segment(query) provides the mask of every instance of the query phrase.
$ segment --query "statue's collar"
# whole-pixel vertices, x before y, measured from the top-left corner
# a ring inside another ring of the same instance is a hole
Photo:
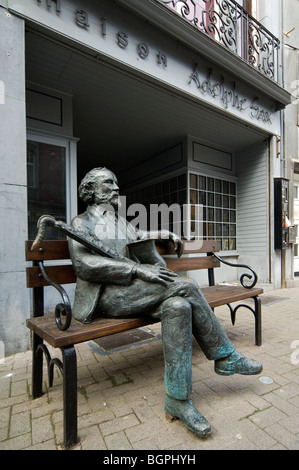
[[[117,214],[112,205],[108,204],[103,204],[97,205],[93,204],[95,205],[88,206],[88,210],[91,216],[98,218],[108,214],[115,215]]]

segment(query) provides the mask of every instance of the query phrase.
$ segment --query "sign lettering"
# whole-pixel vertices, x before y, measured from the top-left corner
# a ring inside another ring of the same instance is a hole
[[[203,67],[197,63],[193,65],[193,70],[189,78],[188,85],[194,84],[203,96],[207,97],[219,102],[225,110],[237,111],[243,114],[247,114],[247,119],[259,121],[260,123],[272,125],[272,112],[264,108],[258,101],[258,97],[250,98],[246,91],[243,97],[238,89],[236,82],[227,83],[224,77],[220,75],[220,78],[213,77],[213,71],[210,67],[204,76]],[[166,54],[158,50],[153,50],[152,46],[144,42],[141,37],[139,42],[135,37],[133,41],[127,32],[120,29],[118,32],[114,32],[116,43],[120,49],[127,50],[133,42],[136,48],[136,56],[144,60],[154,55],[156,64],[161,68],[166,70],[168,66],[168,58]],[[92,29],[89,22],[88,11],[81,9],[76,9],[74,12],[74,20],[76,25],[80,28],[87,31]],[[36,0],[39,5],[44,4],[49,11],[56,4],[56,14],[61,13],[62,9],[62,0]],[[99,25],[97,34],[104,39],[107,37],[107,29],[109,24],[106,17],[101,16],[98,20]],[[93,18],[93,25],[95,22]]]
[[[46,0],[47,6],[48,8],[52,7],[52,1],[55,3],[56,3],[56,10],[57,12],[61,12],[61,0],[50,0]],[[40,3],[41,3],[42,0],[36,0]]]
[[[77,25],[81,27],[85,27],[86,28],[90,26],[88,22],[88,14],[83,10],[76,10],[75,16],[76,22]]]
[[[117,37],[117,42],[119,46],[120,47],[124,49],[125,48],[128,46],[128,37],[126,33],[119,31]]]
[[[189,86],[193,82],[203,95],[207,94],[215,99],[219,99],[225,109],[232,107],[242,112],[250,109],[250,114],[251,118],[256,119],[263,122],[272,124],[271,119],[271,113],[267,111],[257,104],[258,97],[255,97],[250,105],[247,98],[242,98],[237,91],[236,83],[234,81],[231,87],[226,85],[225,82],[224,77],[217,81],[212,81],[212,69],[210,68],[206,79],[201,81],[199,67],[197,63],[193,66],[193,71],[189,78]]]

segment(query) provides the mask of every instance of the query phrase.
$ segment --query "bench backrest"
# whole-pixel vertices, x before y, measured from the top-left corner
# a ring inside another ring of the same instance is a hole
[[[45,286],[49,285],[45,278],[43,277],[39,268],[38,263],[42,261],[57,261],[58,264],[46,266],[47,275],[55,282],[62,284],[67,284],[76,282],[76,276],[72,264],[59,264],[58,261],[64,261],[70,259],[67,240],[53,240],[55,241],[43,240],[37,249],[31,250],[33,241],[25,241],[25,257],[26,261],[31,261],[33,265],[26,268],[27,287],[32,288]],[[182,258],[170,257],[166,256],[175,254],[172,242],[156,242],[157,249],[161,255],[166,257],[165,259],[168,268],[176,272],[188,271],[193,270],[207,269],[209,274],[209,283],[213,285],[213,269],[221,266],[220,263],[213,255],[214,252],[220,252],[219,242],[216,240],[206,240],[194,249],[185,247]],[[200,256],[192,257],[194,256],[186,257],[183,255],[188,255],[199,254]],[[209,256],[203,256],[204,254]]]

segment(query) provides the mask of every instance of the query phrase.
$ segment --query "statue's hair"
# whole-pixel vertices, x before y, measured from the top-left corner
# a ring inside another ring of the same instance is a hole
[[[78,191],[79,197],[88,205],[92,204],[93,203],[94,195],[94,185],[97,179],[99,172],[107,170],[107,168],[103,167],[99,167],[93,169],[88,172],[82,180],[79,186]]]

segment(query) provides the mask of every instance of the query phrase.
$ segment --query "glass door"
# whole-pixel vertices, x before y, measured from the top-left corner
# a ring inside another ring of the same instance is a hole
[[[37,222],[40,216],[47,214],[53,216],[56,220],[60,220],[69,223],[72,217],[76,215],[77,209],[76,154],[76,142],[71,140],[35,134],[29,134],[27,142],[27,187],[28,209],[28,238],[32,240],[35,238],[37,231]],[[45,239],[57,239],[66,237],[55,229],[49,226],[45,235]]]

